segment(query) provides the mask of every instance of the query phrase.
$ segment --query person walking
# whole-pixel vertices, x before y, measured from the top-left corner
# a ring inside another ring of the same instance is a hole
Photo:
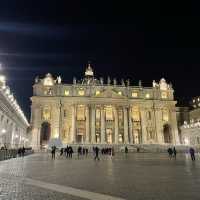
[[[176,158],[176,156],[177,152],[175,146],[173,149],[173,153],[175,160]]]
[[[125,154],[128,154],[128,149],[126,145],[125,148]]]
[[[56,160],[55,159],[56,147],[57,146],[52,146],[51,155],[52,153],[52,159]]]
[[[60,156],[62,156],[64,151],[62,147],[60,151]]]
[[[85,152],[86,154],[86,158],[88,155],[88,148],[86,148]]]
[[[73,156],[73,149],[70,145],[69,150],[69,158],[72,158]]]
[[[195,161],[195,152],[194,148],[191,147],[189,150],[189,151],[192,161]]]
[[[99,157],[99,148],[96,146],[94,149],[95,155],[94,160],[100,160]]]
[[[169,156],[170,160],[171,159],[173,154],[173,152],[172,148],[168,148],[168,151],[167,149]]]

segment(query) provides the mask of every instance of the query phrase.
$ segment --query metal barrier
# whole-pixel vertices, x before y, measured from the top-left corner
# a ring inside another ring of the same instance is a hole
[[[19,157],[17,156],[21,157],[20,156],[18,153],[18,149],[10,149],[6,150],[0,150],[0,161],[9,159]],[[33,153],[33,150],[26,150],[24,154],[24,156],[28,155]]]

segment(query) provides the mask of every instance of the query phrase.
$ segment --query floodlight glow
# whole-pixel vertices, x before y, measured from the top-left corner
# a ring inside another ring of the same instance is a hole
[[[3,130],[0,132],[5,133],[6,133],[6,130],[5,129],[1,129]]]

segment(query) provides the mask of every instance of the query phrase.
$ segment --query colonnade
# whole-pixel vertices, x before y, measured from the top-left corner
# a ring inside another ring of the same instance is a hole
[[[87,143],[96,143],[96,108],[100,109],[100,143],[104,144],[107,143],[106,132],[106,114],[105,107],[103,106],[97,107],[94,105],[85,105],[85,138],[84,142]],[[122,106],[123,114],[123,136],[124,140],[123,143],[127,143],[127,144],[133,141],[132,129],[131,110],[129,107],[125,106],[123,108]],[[118,144],[119,140],[119,123],[117,107],[113,105],[112,110],[113,108],[113,120],[112,120],[114,127],[114,135],[113,139],[114,139],[113,143]],[[76,139],[77,131],[77,121],[76,117],[77,113],[77,105],[73,105],[72,108],[72,117],[71,138],[71,142],[73,143],[77,143]]]

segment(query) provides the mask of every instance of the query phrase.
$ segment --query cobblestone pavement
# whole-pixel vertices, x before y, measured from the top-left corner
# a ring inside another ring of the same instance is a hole
[[[197,154],[197,162],[192,162],[188,156],[184,154],[178,155],[176,160],[169,160],[166,154],[135,153],[126,155],[122,154],[117,154],[112,158],[108,156],[101,157],[101,161],[94,161],[91,156],[84,158],[77,159],[76,155],[73,159],[67,159],[57,156],[56,160],[51,160],[50,155],[43,153],[31,155],[23,158],[18,158],[0,162],[0,199],[33,200],[78,200],[91,199],[98,200],[102,199],[109,200],[125,199],[136,200],[156,199],[169,200],[178,199],[185,200],[191,199],[193,200],[200,199],[199,193],[200,177],[200,158]],[[100,196],[103,194],[107,196]]]

